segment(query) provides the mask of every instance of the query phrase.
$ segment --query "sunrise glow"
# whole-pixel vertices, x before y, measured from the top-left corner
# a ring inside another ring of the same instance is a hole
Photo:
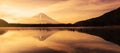
[[[101,0],[103,1],[99,0],[51,0],[53,1],[49,0],[33,0],[35,1],[29,0],[0,0],[0,15],[1,17],[5,17],[8,16],[6,17],[10,19],[15,18],[24,18],[22,17],[26,18],[34,16],[40,13],[44,13],[51,17],[57,21],[61,22],[62,23],[74,23],[78,21],[85,20],[99,16],[107,12],[119,7],[120,6],[120,2],[119,2],[120,0],[118,0],[112,1],[114,0],[109,1],[105,0],[106,1]]]

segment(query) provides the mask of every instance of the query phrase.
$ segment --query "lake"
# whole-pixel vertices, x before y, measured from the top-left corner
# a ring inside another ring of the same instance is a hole
[[[80,29],[34,29],[30,28],[32,29],[13,29],[15,30],[9,29],[1,29],[0,32],[0,53],[120,53],[120,47],[117,41],[119,41],[119,36],[118,38],[120,30],[120,29],[110,29],[112,28],[106,29],[104,28],[100,29],[102,28],[96,29],[97,28],[92,29],[88,28]],[[106,38],[103,38],[104,37]]]

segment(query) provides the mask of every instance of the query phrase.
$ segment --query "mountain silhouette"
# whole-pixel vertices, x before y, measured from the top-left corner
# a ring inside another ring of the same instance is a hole
[[[0,19],[0,27],[5,26],[9,23],[7,22],[2,19]]]
[[[56,24],[60,23],[55,20],[51,18],[45,14],[43,13],[41,13],[37,15],[32,17],[33,18],[38,18],[38,19],[40,22],[40,24]]]
[[[27,24],[56,24],[60,23],[50,17],[43,13],[39,13],[39,14],[29,18],[25,18],[21,21],[20,22]]]
[[[102,14],[102,16],[91,19],[83,21],[76,22],[75,25],[80,26],[107,26],[116,25],[120,25],[120,6],[119,8],[104,14],[103,16]]]

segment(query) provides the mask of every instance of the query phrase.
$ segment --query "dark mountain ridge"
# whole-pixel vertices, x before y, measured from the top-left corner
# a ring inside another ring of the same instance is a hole
[[[9,23],[1,19],[0,20],[0,27],[7,26],[8,24]]]
[[[120,7],[116,9],[107,13],[106,13],[103,15],[99,17],[87,20],[83,21],[76,22],[75,25],[78,26],[107,26],[116,25],[120,25]]]

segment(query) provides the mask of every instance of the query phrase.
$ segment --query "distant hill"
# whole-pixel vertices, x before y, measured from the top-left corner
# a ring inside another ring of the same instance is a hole
[[[91,19],[83,21],[76,22],[75,25],[80,26],[107,26],[116,25],[120,25],[120,6],[119,8],[109,12],[99,17],[98,17]]]
[[[7,25],[9,24],[5,21],[1,19],[0,20],[0,27],[2,27]]]

